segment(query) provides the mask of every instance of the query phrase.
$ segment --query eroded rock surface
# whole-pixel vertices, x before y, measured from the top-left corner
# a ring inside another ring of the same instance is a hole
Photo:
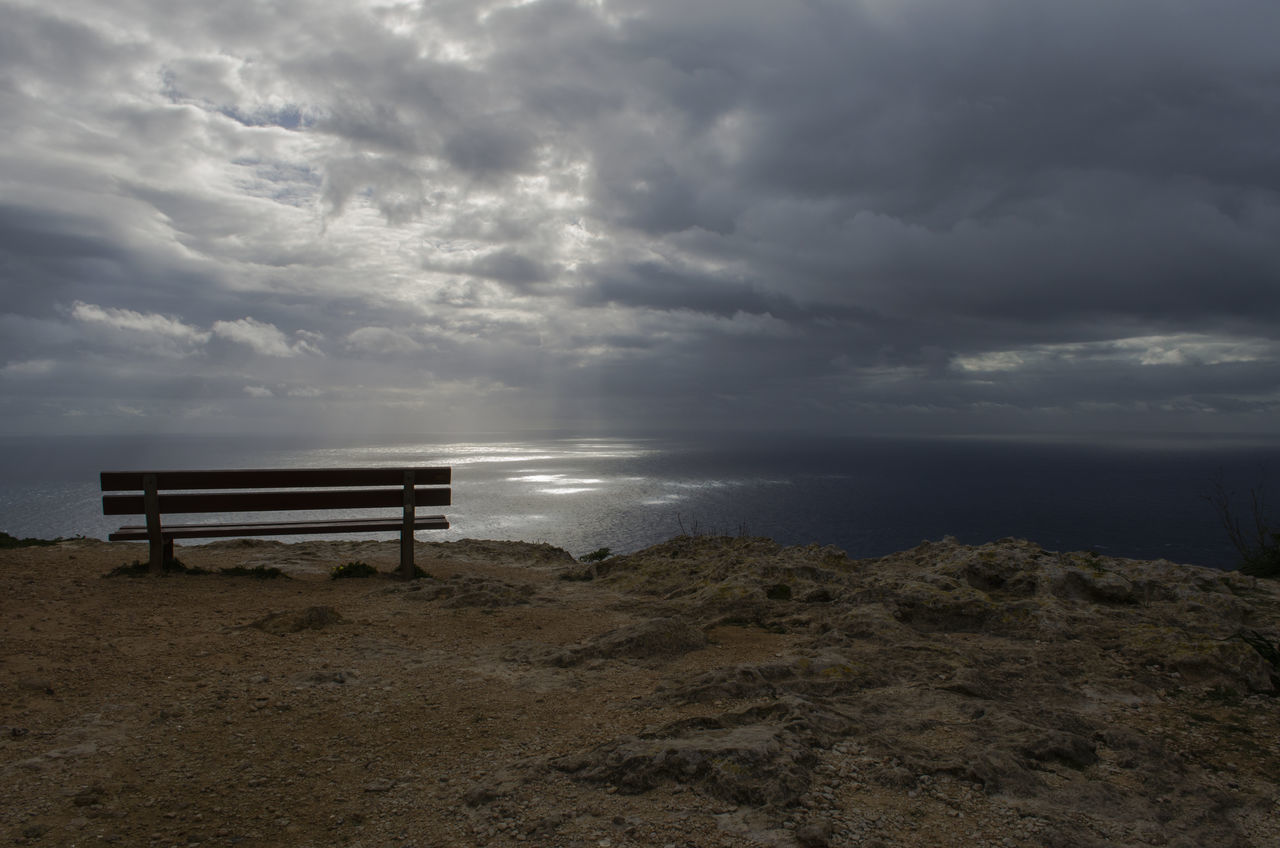
[[[941,784],[971,787],[1036,820],[1036,837],[1051,845],[1115,844],[1258,845],[1256,819],[1275,821],[1280,757],[1276,729],[1280,624],[1275,583],[1191,566],[1049,552],[1030,542],[1008,539],[975,548],[944,540],[877,560],[853,562],[832,548],[783,548],[767,540],[681,538],[637,553],[571,569],[567,577],[606,584],[663,611],[667,619],[709,629],[729,622],[802,635],[786,657],[665,678],[648,697],[651,702],[727,706],[721,713],[644,729],[553,761],[550,767],[613,792],[638,793],[677,783],[730,803],[775,810],[815,809],[812,793],[826,771],[842,776],[819,806],[822,822],[794,832],[809,843],[851,844],[866,831],[861,794],[866,786],[917,796]]]
[[[252,581],[211,576],[105,581],[99,575],[136,556],[136,548],[84,540],[0,554],[0,593],[11,602],[0,624],[0,701],[7,709],[0,732],[0,837],[16,844],[473,845],[971,848],[1150,846],[1272,848],[1280,831],[1280,585],[1186,565],[1053,552],[1014,538],[974,547],[943,540],[879,559],[854,561],[832,547],[782,547],[764,539],[683,538],[586,566],[553,546],[477,541],[418,544],[417,561],[431,577],[407,583],[326,579],[332,565],[358,559],[388,573],[399,563],[396,542],[221,543],[183,548],[182,560],[208,569],[251,564],[289,567],[293,581]]]
[[[397,594],[409,600],[422,601],[439,601],[444,608],[482,607],[489,608],[509,606],[529,603],[536,590],[532,586],[483,576],[455,575],[443,580],[430,578],[394,585],[386,591],[390,594]]]
[[[707,638],[702,629],[680,618],[665,617],[644,621],[595,636],[584,643],[554,652],[547,658],[550,663],[563,667],[573,666],[592,659],[632,659],[671,658],[706,646]]]

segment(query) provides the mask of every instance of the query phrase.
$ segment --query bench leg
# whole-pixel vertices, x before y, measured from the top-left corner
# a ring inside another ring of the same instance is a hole
[[[149,545],[149,570],[152,575],[162,575],[164,566],[174,561],[175,557],[174,550],[174,542],[172,538],[164,537],[160,542],[158,548],[156,543],[153,539]]]
[[[406,469],[403,476],[403,515],[401,533],[400,579],[408,581],[414,578],[414,531],[415,503],[414,472]]]
[[[160,524],[157,478],[156,474],[146,474],[143,479],[144,497],[144,504],[149,544],[149,571],[154,576],[162,575],[165,559],[166,545],[161,533]],[[168,547],[172,544],[170,539]]]
[[[402,580],[412,580],[414,575],[413,535],[411,531],[407,536],[402,534],[401,545],[400,571],[399,575]]]

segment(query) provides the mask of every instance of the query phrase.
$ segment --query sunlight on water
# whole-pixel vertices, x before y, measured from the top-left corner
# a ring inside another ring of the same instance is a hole
[[[706,481],[680,481],[672,482],[671,485],[678,489],[708,490],[729,488],[735,486],[742,485],[747,481],[704,480]]]
[[[37,438],[0,441],[0,530],[20,536],[105,536],[123,522],[102,515],[97,473],[104,469],[452,466],[452,505],[438,510],[448,516],[452,529],[417,533],[420,542],[481,538],[550,542],[577,555],[606,546],[623,553],[684,533],[765,535],[787,544],[832,543],[859,557],[879,555],[950,534],[972,544],[1011,535],[1032,539],[1052,550],[1097,549],[1117,554],[1228,566],[1233,555],[1201,494],[1220,471],[1243,493],[1256,484],[1259,467],[1280,467],[1280,452],[1249,448],[1231,452],[1123,453],[1103,448],[1000,443],[849,439],[787,444],[649,439],[527,439],[302,446],[293,440],[210,438]]]
[[[600,491],[600,485],[608,482],[603,479],[594,477],[590,478],[576,478],[561,474],[532,474],[528,475],[506,478],[508,482],[540,483],[553,485],[536,488],[535,491],[541,494],[558,495],[569,495]]]
[[[399,445],[381,445],[312,451],[318,459],[327,460],[340,457],[347,462],[355,459],[361,462],[380,463],[417,462],[429,457],[429,461],[454,466],[479,465],[493,463],[540,462],[638,459],[651,454],[654,450],[632,443],[615,440],[568,440],[537,443],[531,442],[455,443]]]
[[[558,458],[558,454],[527,446],[507,445],[470,445],[456,444],[434,445],[425,444],[409,446],[378,446],[350,449],[334,449],[318,452],[330,457],[339,457],[348,462],[355,460],[359,463],[380,464],[396,464],[404,462],[419,462],[426,458],[430,461],[453,466],[490,463],[503,463],[554,460]]]
[[[556,454],[518,454],[494,452],[473,453],[463,452],[444,452],[442,461],[453,466],[459,466],[475,464],[502,463],[555,460],[559,458]]]
[[[561,474],[536,474],[532,475],[505,478],[510,482],[525,482],[591,485],[605,483],[605,480],[597,478],[569,478]]]

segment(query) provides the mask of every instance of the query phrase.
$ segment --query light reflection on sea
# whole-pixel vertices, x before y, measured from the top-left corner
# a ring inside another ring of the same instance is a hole
[[[679,533],[679,517],[671,508],[701,486],[696,481],[652,473],[655,461],[660,469],[665,448],[644,440],[592,439],[497,440],[473,443],[456,441],[312,446],[216,439],[170,437],[153,440],[77,439],[72,450],[57,440],[36,440],[50,462],[33,464],[28,474],[21,458],[31,453],[30,445],[0,455],[9,472],[0,486],[0,530],[23,536],[49,537],[79,535],[103,538],[123,521],[102,516],[96,474],[104,469],[131,469],[280,467],[449,466],[453,468],[453,504],[441,509],[453,525],[449,531],[421,531],[417,537],[424,542],[474,538],[546,541],[578,553],[610,545],[615,550],[634,549]],[[185,522],[211,521],[235,516],[183,516]],[[365,513],[316,513],[314,517],[347,517]],[[60,481],[45,481],[51,462]],[[707,481],[707,491],[723,488],[724,481]],[[243,520],[262,520],[259,516],[245,515]]]
[[[625,553],[685,532],[766,535],[786,544],[832,543],[856,556],[876,556],[950,534],[972,544],[1011,535],[1032,539],[1052,550],[1096,550],[1108,554],[1229,566],[1234,557],[1202,495],[1220,473],[1235,490],[1247,493],[1263,466],[1280,467],[1280,451],[1249,445],[1137,451],[1089,445],[893,439],[772,440],[738,444],[718,436],[694,441],[675,438],[421,440],[367,444],[299,445],[296,440],[195,437],[14,437],[0,440],[0,530],[19,536],[105,536],[122,522],[101,515],[100,470],[445,465],[453,467],[453,505],[439,510],[448,516],[452,530],[419,532],[422,541],[480,538],[550,542],[578,555],[604,546]]]

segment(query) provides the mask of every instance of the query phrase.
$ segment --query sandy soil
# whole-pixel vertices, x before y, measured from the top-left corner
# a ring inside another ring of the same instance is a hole
[[[510,761],[571,753],[630,729],[716,710],[713,706],[664,707],[636,704],[665,675],[766,658],[786,649],[787,637],[732,625],[713,630],[707,647],[666,664],[630,662],[611,669],[514,667],[503,659],[518,644],[570,645],[635,617],[610,607],[619,598],[596,584],[555,581],[566,562],[539,559],[517,544],[445,560],[420,551],[417,563],[438,578],[462,573],[535,589],[532,604],[446,607],[406,601],[389,580],[329,580],[327,568],[358,559],[388,572],[396,568],[397,543],[303,543],[229,542],[178,549],[180,560],[193,568],[275,565],[293,574],[289,581],[223,577],[101,578],[110,568],[147,556],[141,546],[88,541],[0,552],[0,645],[0,781],[5,799],[0,831],[19,844],[241,845],[245,846],[547,844],[739,844],[719,834],[713,816],[723,806],[682,790],[653,798],[621,798],[561,780],[540,790],[542,810],[468,807],[464,794]],[[340,623],[278,635],[247,625],[271,614],[301,611],[326,606],[342,617]]]
[[[1018,541],[983,549],[943,543],[877,562],[853,563],[830,549],[779,549],[763,540],[688,541],[587,570],[550,546],[483,542],[419,543],[416,557],[432,578],[407,584],[384,578],[329,580],[330,567],[357,559],[389,572],[397,566],[397,543],[230,541],[178,549],[188,567],[281,567],[292,579],[213,576],[102,577],[114,567],[146,556],[143,546],[79,540],[0,553],[0,843],[25,845],[254,846],[893,846],[1198,845],[1280,846],[1276,677],[1259,656],[1217,623],[1247,624],[1275,637],[1277,589],[1175,566],[1063,558]],[[1152,585],[1186,586],[1155,599]]]

